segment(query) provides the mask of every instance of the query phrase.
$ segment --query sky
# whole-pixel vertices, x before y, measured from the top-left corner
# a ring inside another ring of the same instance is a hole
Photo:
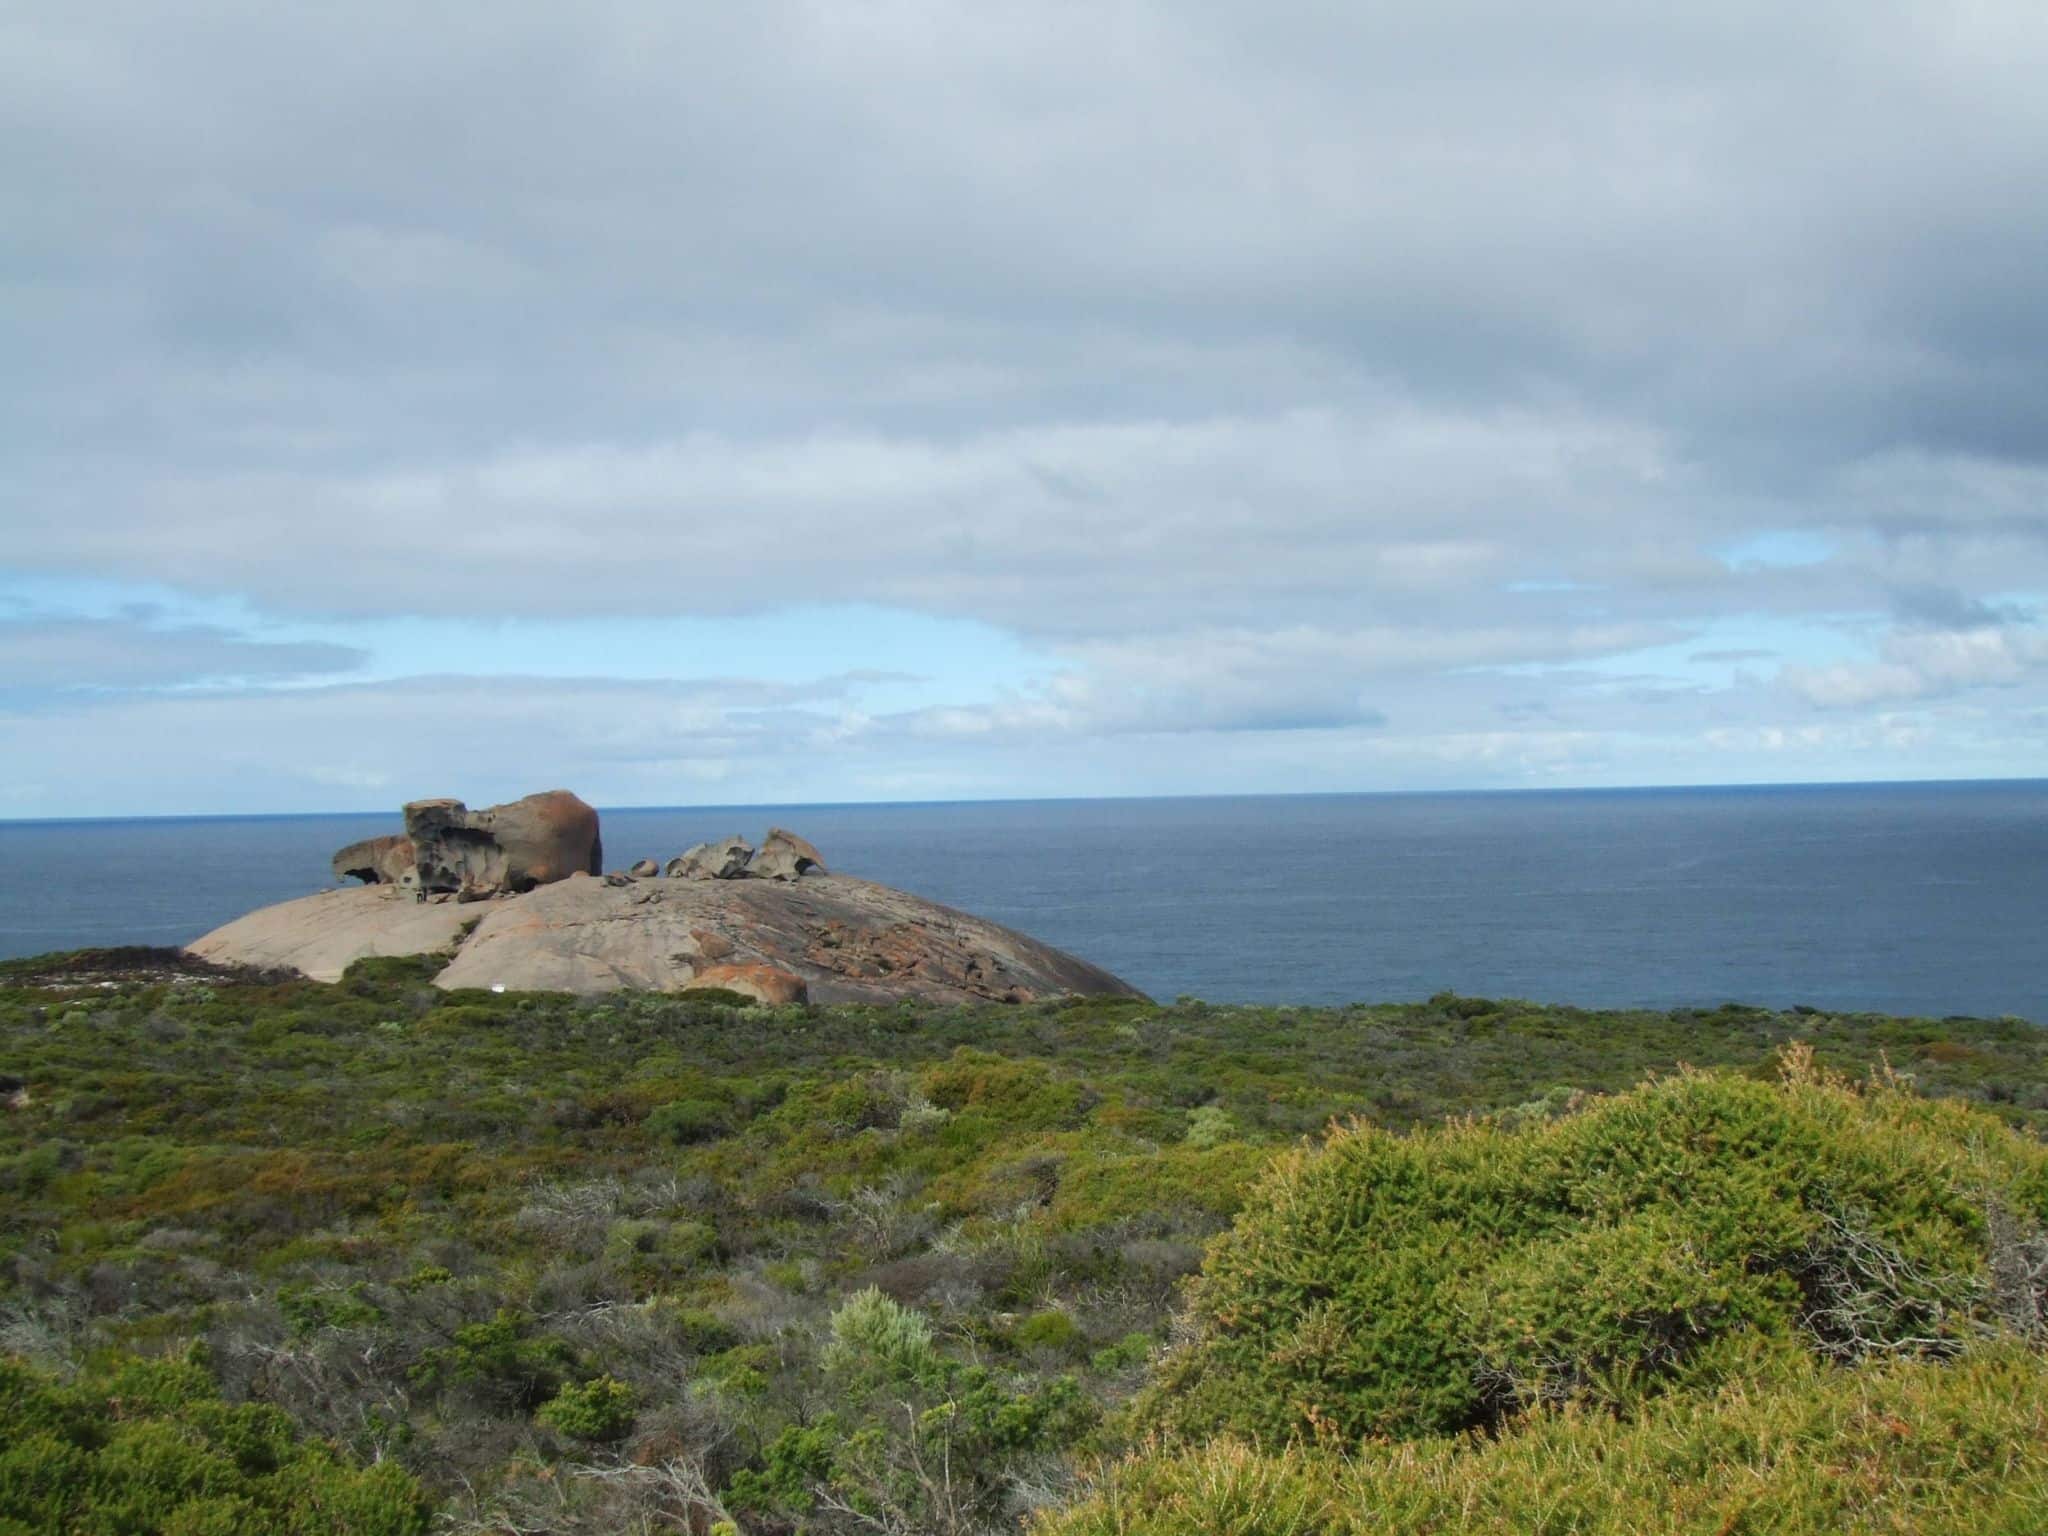
[[[1553,0],[991,0],[266,4],[0,0],[0,817],[382,809],[428,794],[484,803],[560,784],[603,806],[2037,776],[2048,756],[2048,9],[2035,0]]]

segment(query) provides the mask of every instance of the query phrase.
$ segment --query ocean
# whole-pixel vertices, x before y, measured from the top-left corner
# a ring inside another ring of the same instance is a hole
[[[708,836],[786,825],[817,843],[832,869],[884,882],[1007,923],[1110,969],[1157,997],[1291,1004],[1418,999],[1443,990],[1592,1006],[1713,1006],[1725,1001],[1923,1014],[2012,1015],[2048,1023],[2048,781],[1984,783],[1097,800],[602,810],[607,865],[667,857]],[[251,908],[326,887],[331,850],[399,823],[396,814],[0,822],[0,957],[109,944],[178,945]]]

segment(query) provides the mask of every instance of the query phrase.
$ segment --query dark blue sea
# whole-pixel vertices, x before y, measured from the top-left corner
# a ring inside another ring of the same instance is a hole
[[[603,839],[612,868],[735,830],[757,839],[772,821],[811,837],[833,866],[1008,923],[1108,968],[1162,999],[1312,1003],[1415,999],[1443,990],[1595,1006],[1710,1006],[1726,1001],[1931,1014],[2015,1015],[2048,1023],[2048,781],[1997,783],[603,810]],[[325,887],[333,848],[398,823],[392,815],[0,823],[0,957],[116,943],[180,944],[253,907]]]

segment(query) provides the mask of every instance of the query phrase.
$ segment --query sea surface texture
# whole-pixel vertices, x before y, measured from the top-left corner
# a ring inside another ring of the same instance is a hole
[[[1712,1006],[1724,1001],[1929,1014],[2013,1015],[2048,1023],[2048,780],[2023,783],[1019,802],[755,808],[604,809],[607,865],[666,857],[710,836],[786,825],[815,841],[834,870],[885,882],[1011,925],[1108,968],[1158,997],[1303,1004],[1415,999],[1443,990],[1593,1006]],[[0,823],[0,957],[93,945],[182,943],[251,908],[326,887],[331,850],[400,822],[391,815]]]

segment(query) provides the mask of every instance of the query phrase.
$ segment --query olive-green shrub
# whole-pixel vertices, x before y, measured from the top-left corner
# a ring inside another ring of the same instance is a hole
[[[1406,1436],[1486,1425],[1539,1402],[1586,1401],[1623,1408],[1676,1382],[1714,1377],[1717,1341],[1746,1334],[1794,1341],[1821,1358],[1947,1354],[2000,1329],[2039,1332],[2042,1299],[2025,1279],[2048,1207],[2048,1150],[1980,1112],[1875,1083],[1861,1090],[1821,1077],[1800,1059],[1779,1083],[1691,1073],[1604,1100],[1552,1122],[1463,1122],[1401,1136],[1359,1124],[1279,1160],[1247,1199],[1236,1226],[1213,1247],[1192,1295],[1193,1344],[1170,1358],[1147,1406],[1153,1422],[1187,1433],[1227,1431],[1256,1438]]]
[[[348,1464],[323,1445],[298,1438],[288,1417],[273,1407],[222,1402],[207,1372],[196,1363],[120,1358],[68,1385],[15,1359],[0,1358],[0,1536],[52,1531],[77,1536],[418,1536],[427,1529],[431,1505],[411,1476],[389,1462],[362,1470]]]
[[[633,1425],[636,1395],[631,1387],[605,1374],[581,1385],[565,1384],[555,1396],[536,1410],[535,1421],[570,1438],[599,1442],[620,1440]]]
[[[1769,1350],[1718,1392],[1668,1395],[1629,1419],[1546,1408],[1499,1436],[1480,1434],[1364,1448],[1352,1457],[1297,1446],[1265,1454],[1228,1438],[1195,1450],[1146,1450],[1121,1463],[1079,1504],[1041,1520],[1034,1536],[1388,1536],[1393,1533],[1456,1533],[1460,1536],[1728,1536],[1733,1533],[1805,1536],[1890,1532],[1927,1536],[2024,1536],[2048,1528],[2048,1366],[2029,1350],[1994,1346],[1951,1363],[1896,1361],[1856,1367],[1823,1364],[1792,1350]]]

